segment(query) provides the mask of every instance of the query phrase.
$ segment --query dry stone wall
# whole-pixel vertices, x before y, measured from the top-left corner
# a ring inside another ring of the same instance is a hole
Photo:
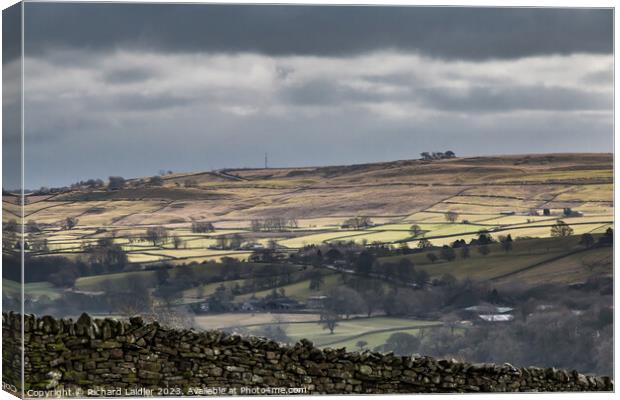
[[[260,338],[232,335],[217,331],[198,332],[165,328],[156,323],[147,324],[137,317],[125,322],[108,319],[93,320],[86,313],[76,321],[26,315],[24,319],[25,345],[25,397],[43,397],[55,393],[64,397],[74,396],[189,395],[237,394],[315,394],[453,392],[538,391],[613,391],[613,383],[608,377],[585,376],[577,372],[547,368],[516,368],[508,364],[501,365],[460,363],[453,360],[438,360],[428,357],[405,357],[369,352],[347,352],[343,349],[318,349],[305,339],[291,347]],[[20,346],[21,316],[17,314],[3,314],[3,360],[6,366],[16,362],[14,346]]]

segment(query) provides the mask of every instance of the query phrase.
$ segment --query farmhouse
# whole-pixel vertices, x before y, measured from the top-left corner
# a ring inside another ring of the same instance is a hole
[[[479,313],[500,314],[508,313],[514,310],[510,307],[501,307],[488,304],[481,304],[479,305],[471,306],[464,309],[467,311]]]
[[[479,319],[486,322],[508,322],[513,320],[514,316],[510,314],[480,314],[482,315],[478,315]]]
[[[515,317],[510,312],[514,310],[512,307],[498,306],[485,303],[468,307],[463,310],[466,315],[474,321],[478,323],[485,323],[508,322],[512,321]]]

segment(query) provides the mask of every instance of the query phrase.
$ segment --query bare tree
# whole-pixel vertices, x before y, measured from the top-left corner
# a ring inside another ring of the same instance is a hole
[[[79,222],[78,218],[74,217],[67,217],[64,222],[64,229],[69,230],[70,230],[75,227],[78,223]]]
[[[459,214],[453,211],[449,211],[445,213],[445,218],[448,222],[453,223],[458,219],[459,215]]]
[[[185,242],[180,236],[174,236],[173,239],[172,238],[174,248],[177,249],[181,248]]]
[[[169,238],[168,230],[164,227],[160,226],[152,227],[147,228],[146,233],[146,239],[152,242],[154,246],[158,246],[162,244],[168,242]]]
[[[333,334],[335,329],[338,325],[339,316],[333,312],[328,310],[324,310],[321,314],[319,323],[324,329],[328,329],[330,332],[330,334]]]
[[[196,221],[192,223],[191,229],[193,233],[206,233],[214,231],[215,229],[212,223],[210,222],[200,222]]]
[[[415,224],[410,227],[410,232],[411,234],[414,238],[419,236],[419,235],[423,234],[424,231],[422,229],[418,224]]]

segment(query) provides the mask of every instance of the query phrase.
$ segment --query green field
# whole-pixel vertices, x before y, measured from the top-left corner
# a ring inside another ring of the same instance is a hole
[[[309,289],[310,281],[306,280],[291,284],[282,286],[278,289],[284,289],[287,296],[300,301],[306,301],[309,296],[318,295],[330,288],[335,287],[339,284],[339,278],[338,274],[328,273],[324,277],[324,282],[320,291],[312,291]],[[259,291],[254,294],[251,293],[238,296],[234,300],[246,300],[253,296],[259,297],[263,297],[272,293],[272,288],[267,290]]]
[[[24,295],[26,298],[37,299],[45,296],[52,300],[59,298],[62,294],[62,290],[53,286],[50,282],[33,282],[31,283],[27,283],[23,285]],[[19,283],[3,278],[2,289],[5,294],[14,297],[21,298],[21,286]]]
[[[300,248],[309,245],[321,244],[330,240],[335,240],[343,238],[350,238],[355,235],[362,235],[367,234],[363,231],[355,231],[339,230],[332,232],[306,235],[279,241],[278,244],[285,247],[292,248]]]
[[[25,292],[36,300],[45,297],[55,299],[72,290],[90,292],[133,290],[128,282],[136,278],[154,293],[157,286],[157,268],[169,267],[170,283],[188,270],[178,266],[190,263],[193,273],[181,292],[179,304],[195,303],[214,293],[223,278],[228,288],[248,282],[262,266],[248,262],[254,242],[259,252],[277,242],[273,249],[286,260],[305,245],[325,245],[343,241],[386,244],[396,251],[403,242],[415,249],[423,236],[438,248],[462,239],[468,242],[481,230],[488,230],[495,239],[508,234],[514,239],[512,252],[503,251],[498,244],[490,245],[491,253],[483,257],[473,245],[468,259],[463,259],[457,248],[455,261],[430,263],[427,252],[441,253],[437,248],[420,253],[379,258],[379,264],[410,258],[415,269],[427,271],[433,280],[447,273],[457,278],[488,282],[493,287],[502,285],[583,282],[590,277],[611,273],[612,248],[585,250],[578,243],[582,233],[600,235],[613,225],[613,154],[550,154],[542,155],[458,158],[436,162],[413,160],[342,166],[229,170],[227,174],[179,172],[166,177],[163,187],[148,185],[148,177],[132,179],[126,188],[114,191],[79,187],[53,196],[35,195],[25,207],[26,219],[36,222],[39,228],[27,233],[26,240],[32,244],[47,240],[48,250],[29,251],[32,257],[64,256],[74,261],[87,261],[90,256],[85,249],[103,238],[110,238],[127,253],[129,264],[118,268],[128,272],[79,277],[73,289],[57,287],[48,282],[27,283]],[[307,337],[320,345],[355,347],[357,340],[366,340],[371,348],[384,343],[394,329],[416,334],[423,321],[379,317],[343,321],[333,335],[307,319],[286,325],[292,339]],[[292,283],[278,288],[300,302],[343,285],[342,275],[324,267],[324,283],[319,291],[310,291],[307,266],[288,264],[293,271]],[[230,324],[279,322],[274,315],[228,315],[218,317]],[[562,239],[549,238],[552,224],[561,218],[573,228],[573,236]],[[144,240],[148,228],[166,228],[170,240],[156,244]],[[356,217],[367,217],[373,222],[362,230],[340,229],[344,221]],[[192,233],[192,223],[212,222],[215,232]],[[238,259],[240,263],[226,265],[236,269],[229,275],[217,261],[226,256]],[[211,316],[198,316],[199,327],[221,326]],[[271,289],[236,296],[235,301],[271,294]],[[262,222],[282,218],[287,223],[258,227],[251,222]],[[20,287],[5,281],[5,293],[18,296]],[[582,217],[567,218],[562,215],[566,207],[583,213]],[[15,199],[6,195],[5,208],[15,214]],[[410,231],[415,223],[425,232],[414,239]],[[223,243],[222,238],[230,239],[240,237],[241,246]],[[76,218],[77,225],[69,230],[65,226],[68,217]],[[302,313],[287,317],[289,321],[313,317]],[[447,211],[458,213],[454,223],[447,223]],[[183,187],[184,179],[196,179],[196,187]],[[183,240],[175,247],[172,237]],[[201,287],[190,287],[194,278]]]
[[[475,246],[470,248],[470,257],[463,260],[459,249],[455,249],[456,257],[454,261],[448,262],[440,259],[434,263],[430,262],[427,255],[430,251],[440,256],[439,250],[432,250],[415,254],[379,258],[382,263],[399,261],[402,257],[412,261],[416,268],[426,270],[432,278],[438,278],[447,273],[452,275],[459,279],[488,280],[529,267],[536,264],[543,264],[528,272],[524,277],[534,274],[543,282],[550,280],[557,282],[570,283],[581,282],[590,273],[579,261],[584,257],[588,258],[592,254],[609,257],[614,251],[610,248],[605,248],[580,251],[584,248],[576,246],[580,238],[575,236],[566,238],[527,239],[514,241],[512,250],[508,252],[502,250],[499,244],[494,244],[489,246],[491,253],[485,256],[479,253]],[[520,275],[515,275],[512,279],[523,282]],[[578,254],[571,256],[576,250]],[[531,278],[528,282],[535,283]]]
[[[366,340],[366,335],[377,334],[381,334],[375,338],[378,344],[383,344],[378,342],[383,336],[386,340],[389,335],[384,332],[376,332],[389,329],[396,331],[402,330],[407,331],[417,330],[421,327],[428,326],[438,326],[442,324],[435,321],[425,321],[384,317],[373,317],[371,318],[358,318],[340,321],[333,334],[316,322],[285,324],[287,335],[292,339],[296,341],[305,338],[311,341],[318,346],[342,347],[349,346],[354,347],[357,340]],[[250,331],[257,331],[256,327]]]

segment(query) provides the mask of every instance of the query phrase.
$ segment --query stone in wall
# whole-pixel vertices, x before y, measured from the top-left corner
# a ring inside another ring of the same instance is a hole
[[[613,391],[613,381],[607,377],[586,376],[577,372],[548,368],[517,368],[510,365],[460,363],[454,360],[439,360],[428,357],[404,357],[372,352],[347,352],[343,349],[319,349],[305,339],[290,347],[263,338],[238,336],[216,331],[199,332],[165,328],[156,323],[145,324],[139,317],[124,321],[108,319],[93,319],[84,314],[76,321],[26,315],[24,319],[25,347],[25,392],[32,398],[56,391],[65,397],[90,395],[111,396],[240,394],[361,394],[468,392]],[[10,364],[15,362],[14,349],[20,345],[21,315],[3,312],[3,362]]]

